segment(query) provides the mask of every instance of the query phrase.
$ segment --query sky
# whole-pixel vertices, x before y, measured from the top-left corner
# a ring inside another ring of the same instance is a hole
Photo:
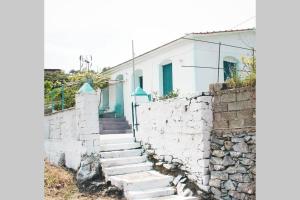
[[[252,28],[256,26],[256,4],[255,0],[45,0],[44,6],[45,14],[45,28],[44,26],[45,35],[44,68],[54,68],[62,69],[68,72],[72,69],[79,70],[79,55],[92,55],[93,59],[92,69],[99,72],[104,67],[112,67],[127,60],[132,58],[132,39],[134,42],[135,55],[138,55],[192,32],[200,32],[247,28]]]

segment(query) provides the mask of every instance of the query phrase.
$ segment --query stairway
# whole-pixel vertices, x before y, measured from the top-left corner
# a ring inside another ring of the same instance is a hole
[[[115,118],[115,117],[114,113],[106,113],[101,115],[102,118],[99,118],[100,135],[101,134],[115,134],[126,133],[130,133],[132,132],[131,127],[123,116],[123,118]]]
[[[196,197],[185,197],[176,195],[176,189],[169,184],[173,181],[174,177],[161,174],[153,169],[153,164],[146,159],[148,158],[144,155],[140,144],[134,141],[133,134],[107,134],[103,135],[100,135],[100,153],[101,157],[100,161],[106,181],[110,181],[112,185],[124,190],[125,198],[129,200],[196,200]]]

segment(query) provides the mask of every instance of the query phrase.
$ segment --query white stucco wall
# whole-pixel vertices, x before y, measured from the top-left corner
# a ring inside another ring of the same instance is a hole
[[[213,118],[212,109],[212,98],[209,96],[201,96],[194,99],[188,100],[184,98],[167,100],[158,102],[144,103],[137,108],[139,128],[136,134],[137,140],[142,142],[142,144],[150,144],[151,148],[155,150],[155,154],[159,156],[172,156],[174,159],[181,160],[184,170],[188,171],[191,179],[194,179],[200,187],[204,188],[208,186],[208,159],[210,155],[210,132],[212,128],[212,122]]]
[[[173,83],[173,90],[179,89],[181,94],[195,92],[195,82],[192,68],[187,69],[180,66],[185,65],[193,65],[193,42],[186,40],[186,41],[177,43],[177,42],[167,47],[163,48],[157,52],[150,53],[149,55],[145,55],[145,58],[141,59],[136,59],[135,64],[135,70],[142,70],[143,76],[143,89],[148,93],[153,93],[155,92],[161,95],[162,93],[162,84],[160,78],[160,71],[161,67],[165,64],[172,63]],[[123,86],[124,98],[124,113],[127,120],[131,123],[131,107],[132,97],[131,97],[133,81],[132,70],[132,63],[130,62],[125,64],[117,71],[111,74],[111,80],[115,80],[118,75],[122,74],[124,78]],[[110,110],[114,110],[116,94],[115,85],[110,85],[109,92],[110,106]],[[186,77],[189,77],[189,81],[186,81]]]
[[[253,46],[255,49],[255,31],[246,31],[244,32],[233,32],[218,34],[212,34],[204,36],[195,36],[195,39],[197,39],[219,43],[227,44],[246,48],[251,49]],[[218,68],[219,45],[207,43],[202,42],[195,42],[194,44],[195,52],[195,65],[203,67],[211,67]],[[252,51],[238,48],[221,45],[220,54],[220,61],[219,82],[224,82],[224,76],[223,63],[224,59],[228,58],[232,58],[236,59],[239,69],[243,69],[242,59],[241,61],[242,56],[252,56]],[[196,90],[200,92],[204,92],[208,91],[208,87],[210,83],[214,83],[218,81],[218,73],[216,69],[206,69],[194,68],[196,80]]]
[[[67,167],[76,170],[80,167],[81,156],[86,153],[87,154],[97,151],[99,146],[99,123],[98,114],[99,94],[84,94],[76,94],[76,104],[75,108],[70,109],[44,116],[44,134],[45,138],[44,142],[45,156],[52,164],[59,165],[59,163],[63,158]]]

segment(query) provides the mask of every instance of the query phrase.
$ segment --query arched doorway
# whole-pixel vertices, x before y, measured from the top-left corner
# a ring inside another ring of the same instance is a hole
[[[116,102],[115,109],[116,117],[119,118],[124,116],[124,105],[123,88],[123,75],[118,75],[116,78],[117,82],[118,81],[116,85]]]

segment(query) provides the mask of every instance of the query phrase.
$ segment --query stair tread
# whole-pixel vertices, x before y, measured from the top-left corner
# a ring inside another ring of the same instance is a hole
[[[140,143],[136,142],[132,142],[128,143],[120,143],[104,144],[100,144],[100,151],[103,152],[107,152],[118,151],[125,150],[136,149],[141,148],[141,147]]]
[[[158,179],[169,178],[171,179],[173,177],[166,175],[160,174],[159,172],[152,170],[148,170],[150,171],[138,172],[125,174],[121,175],[111,176],[110,178],[118,179],[122,180],[126,182],[138,182],[151,180],[155,179],[160,180]]]
[[[153,163],[151,162],[142,162],[144,163],[139,163],[124,165],[118,166],[108,167],[104,167],[103,171],[104,169],[104,171],[108,170],[112,170],[115,169],[115,170],[124,168],[133,167],[147,166],[151,166],[149,165],[153,166]]]
[[[174,190],[175,192],[175,188],[173,187],[159,187],[161,188],[156,188],[143,190],[129,191],[127,192],[132,195],[134,194],[138,194],[151,193],[163,191],[170,190]]]
[[[139,200],[196,200],[199,198],[195,197],[186,197],[178,195],[170,195],[168,196],[159,197],[149,198],[144,198]]]
[[[143,157],[147,157],[144,155],[140,155],[142,156],[132,156],[128,157],[114,158],[102,158],[101,157],[100,162],[104,163],[102,162],[117,161],[124,160],[133,159],[137,159]]]

